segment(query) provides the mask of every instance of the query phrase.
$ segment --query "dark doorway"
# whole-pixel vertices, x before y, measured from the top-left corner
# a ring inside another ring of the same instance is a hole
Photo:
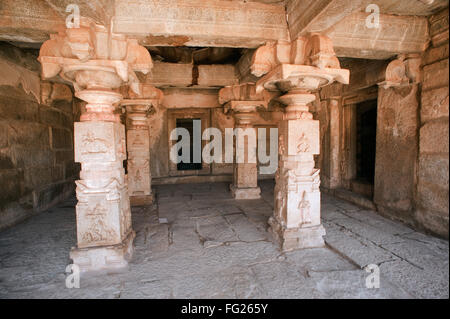
[[[185,163],[181,161],[181,162],[177,164],[177,170],[181,171],[184,170],[201,170],[202,168],[202,163],[194,163],[194,159],[193,161],[194,156],[193,139],[194,134],[193,130],[193,126],[194,120],[201,120],[199,119],[177,119],[176,122],[176,127],[179,128],[184,128],[188,130],[190,137],[190,163]],[[180,149],[178,155],[182,157],[182,149]],[[181,141],[181,139],[180,135],[177,142]],[[200,159],[201,157],[201,149],[200,151]]]
[[[356,145],[356,179],[359,181],[372,184],[374,183],[375,166],[376,144],[377,112],[377,99],[367,101],[357,104],[356,111],[357,142]]]

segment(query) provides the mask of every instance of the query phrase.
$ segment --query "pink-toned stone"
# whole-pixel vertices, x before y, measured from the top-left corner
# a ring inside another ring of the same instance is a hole
[[[302,248],[319,247],[324,245],[323,236],[325,232],[320,219],[320,180],[319,169],[315,168],[314,155],[319,154],[320,148],[319,121],[313,120],[313,116],[309,111],[308,104],[316,100],[316,95],[309,93],[336,81],[349,84],[349,72],[340,68],[329,39],[318,35],[313,35],[307,38],[298,39],[291,44],[289,60],[285,59],[286,43],[282,44],[283,50],[274,50],[276,46],[270,45],[257,50],[253,59],[254,65],[252,69],[255,75],[265,75],[256,82],[256,93],[264,89],[271,91],[280,90],[285,94],[277,99],[285,105],[285,114],[279,125],[279,167],[275,178],[276,182],[274,193],[274,215],[270,219],[271,230],[283,251]],[[288,64],[302,61],[302,65]]]
[[[113,269],[126,266],[133,249],[132,243],[135,235],[131,225],[131,214],[127,178],[122,164],[126,157],[125,129],[115,111],[116,106],[122,99],[122,95],[114,91],[126,82],[137,94],[141,91],[135,71],[149,72],[152,65],[151,57],[146,49],[139,46],[135,40],[128,40],[123,36],[109,33],[105,27],[95,24],[88,19],[82,18],[80,27],[61,31],[43,44],[40,51],[39,60],[42,65],[42,77],[46,79],[59,75],[64,79],[73,83],[77,97],[87,102],[84,113],[80,117],[81,122],[75,123],[74,133],[75,137],[75,160],[81,163],[80,179],[77,183],[77,247],[72,249],[71,254],[74,264],[78,264],[82,271],[92,271]]]
[[[243,84],[226,87],[220,90],[219,95],[219,103],[224,104],[224,113],[232,113],[235,119],[235,127],[246,130],[244,134],[252,134],[256,138],[252,141],[249,136],[246,141],[239,136],[242,132],[238,132],[236,139],[239,143],[244,143],[236,146],[236,152],[240,148],[244,151],[256,153],[256,143],[257,131],[253,126],[258,108],[267,108],[268,101],[270,100],[270,93],[265,91],[257,93],[254,84]],[[260,189],[257,185],[258,172],[256,159],[252,162],[249,154],[246,162],[241,163],[235,161],[233,165],[233,182],[230,186],[231,193],[235,199],[256,199],[260,198]]]
[[[133,99],[125,99],[120,104],[125,107],[127,119],[127,148],[128,158],[127,163],[130,200],[132,206],[150,205],[153,201],[151,185],[150,158],[150,133],[148,123],[148,119],[154,109],[157,108],[162,98],[162,92],[159,90],[149,85],[141,85],[141,95]],[[129,95],[136,96],[131,91]]]

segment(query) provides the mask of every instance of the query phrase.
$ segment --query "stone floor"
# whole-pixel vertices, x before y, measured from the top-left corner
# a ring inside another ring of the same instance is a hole
[[[261,298],[449,298],[449,242],[418,233],[403,225],[383,218],[373,213],[324,194],[322,201],[323,223],[327,231],[327,248],[311,249],[280,254],[266,230],[268,217],[272,214],[273,181],[261,182],[262,200],[238,201],[232,199],[225,183],[172,185],[155,187],[158,202],[151,208],[133,208],[133,226],[137,233],[134,256],[128,271],[98,276],[81,277],[81,289],[69,289],[65,287],[65,268],[70,262],[67,254],[76,241],[75,226],[74,199],[69,200],[58,207],[33,217],[21,224],[0,233],[0,298]],[[369,264],[380,265],[381,285],[380,289],[368,289],[365,285],[367,274],[362,268]]]

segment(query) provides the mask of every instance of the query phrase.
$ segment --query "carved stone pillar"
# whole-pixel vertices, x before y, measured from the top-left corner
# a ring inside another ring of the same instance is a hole
[[[141,98],[133,99],[124,99],[120,104],[126,108],[127,128],[127,149],[128,157],[127,164],[130,201],[132,206],[140,206],[153,204],[153,197],[151,187],[150,154],[150,135],[148,123],[148,119],[154,111],[154,108],[158,106],[159,102],[162,97],[162,92],[156,88],[146,85],[141,85]]]
[[[243,154],[248,153],[247,160],[240,163],[235,160],[233,164],[233,182],[230,186],[232,196],[236,199],[259,199],[261,191],[257,184],[258,175],[256,149],[257,137],[257,131],[253,126],[258,107],[262,107],[266,108],[270,95],[264,91],[256,95],[255,84],[245,84],[226,87],[219,91],[219,102],[224,105],[224,112],[233,114],[235,121],[235,128],[239,128],[243,130],[237,130],[236,139],[236,152],[240,151]],[[254,162],[250,157],[251,153],[255,154]],[[238,140],[244,141],[243,145],[239,145]],[[247,139],[238,135],[247,135]],[[254,141],[250,138],[254,136]]]
[[[328,102],[330,120],[329,121],[330,125],[329,132],[329,139],[330,143],[329,148],[330,151],[329,156],[330,163],[329,174],[329,189],[337,189],[340,185],[340,137],[341,139],[340,133],[341,103],[341,98],[331,98]]]
[[[324,245],[323,237],[326,231],[321,224],[320,213],[320,180],[319,169],[315,168],[314,155],[319,154],[320,137],[319,128],[319,121],[313,120],[313,116],[309,111],[308,104],[315,100],[314,90],[337,81],[348,84],[349,72],[339,68],[339,62],[335,56],[329,39],[316,35],[306,38],[299,38],[288,46],[284,43],[256,50],[253,62],[253,68],[256,74],[264,76],[256,82],[257,90],[277,90],[286,93],[277,99],[286,106],[284,116],[279,125],[279,168],[276,174],[276,184],[274,194],[274,216],[269,219],[271,230],[284,252],[301,248],[320,247]]]
[[[253,162],[250,158],[250,153],[256,154],[256,144],[257,132],[252,124],[256,111],[256,105],[250,102],[250,104],[242,102],[232,102],[231,106],[235,120],[235,128],[240,128],[236,136],[236,141],[244,141],[244,145],[239,145],[242,149],[240,150],[236,149],[236,152],[240,151],[243,155],[247,150],[248,158],[244,163],[238,163],[235,159],[233,166],[233,183],[229,186],[234,199],[259,199],[261,191],[257,184],[258,174],[257,168],[256,155]],[[244,137],[238,136],[241,134],[249,134],[247,139]],[[251,135],[255,136],[254,140],[251,139]]]
[[[116,111],[116,107],[123,97],[115,91],[125,82],[136,89],[137,79],[134,71],[148,72],[152,65],[150,56],[145,48],[139,46],[136,41],[128,40],[123,36],[110,33],[107,29],[83,18],[80,28],[68,29],[52,37],[42,45],[39,58],[44,78],[51,78],[59,74],[62,78],[73,83],[77,97],[87,102],[86,111],[80,118],[80,122],[75,123],[74,134],[75,161],[81,163],[80,180],[76,181],[78,202],[76,207],[77,227],[77,247],[72,249],[70,256],[74,263],[80,267],[81,271],[92,271],[114,269],[125,267],[132,254],[135,234],[131,225],[131,216],[127,180],[122,163],[126,158],[125,130]]]
[[[127,123],[127,147],[128,157],[127,164],[130,200],[132,206],[152,205],[153,199],[151,188],[150,161],[149,128],[147,122],[147,115],[151,108],[151,103],[146,103],[145,101],[141,101],[142,104],[133,104],[140,102],[131,100],[124,100],[121,104],[126,106]]]

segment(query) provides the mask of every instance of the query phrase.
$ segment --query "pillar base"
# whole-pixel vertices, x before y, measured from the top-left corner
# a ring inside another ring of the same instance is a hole
[[[280,249],[284,252],[298,249],[313,248],[320,248],[325,246],[324,242],[323,237],[326,233],[324,227],[320,225],[310,227],[296,228],[291,228],[289,229],[279,223],[275,218],[271,217],[268,222],[270,226],[269,232],[272,234],[276,242],[280,245]]]
[[[122,270],[128,268],[128,262],[131,258],[133,253],[133,241],[135,237],[135,232],[132,230],[125,240],[120,244],[108,246],[83,248],[71,248],[70,257],[73,261],[73,263],[79,266],[81,272],[104,272]]]
[[[239,200],[256,199],[260,199],[261,197],[260,195],[261,191],[259,187],[245,188],[238,188],[236,187],[232,184],[230,184],[230,188],[233,198]]]
[[[152,205],[154,199],[152,194],[148,195],[134,196],[130,196],[130,202],[131,206],[143,206]]]

